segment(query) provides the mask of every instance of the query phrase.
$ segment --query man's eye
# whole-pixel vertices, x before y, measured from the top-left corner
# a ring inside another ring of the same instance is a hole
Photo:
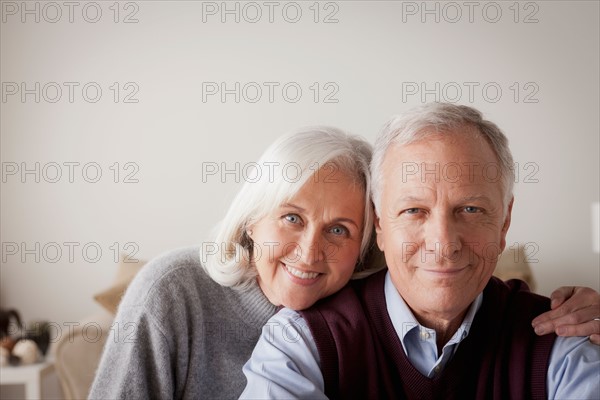
[[[288,214],[283,217],[289,222],[295,224],[300,222],[300,219],[298,215],[294,214]]]
[[[466,206],[465,208],[464,206],[464,211],[468,213],[476,213],[480,211],[481,210],[477,207],[471,206]]]
[[[334,234],[335,235],[342,236],[340,235],[345,235],[349,232],[348,231],[345,227],[341,226],[335,226],[330,229],[330,232]]]
[[[419,213],[420,209],[418,208],[410,208],[403,211],[407,214],[415,214]]]

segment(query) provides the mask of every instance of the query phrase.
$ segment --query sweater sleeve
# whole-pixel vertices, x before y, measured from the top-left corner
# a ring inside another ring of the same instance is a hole
[[[185,383],[175,375],[183,371],[177,371],[177,357],[186,357],[186,354],[179,354],[172,339],[179,334],[185,335],[187,331],[179,332],[178,327],[185,330],[185,324],[177,318],[182,312],[168,312],[175,308],[180,311],[182,302],[171,297],[171,286],[177,286],[178,280],[173,281],[182,272],[175,261],[169,258],[158,258],[146,265],[133,281],[125,293],[110,331],[89,395],[90,399],[135,399],[156,398],[167,399],[181,396],[181,388],[176,385]]]
[[[96,376],[89,395],[89,399],[130,399],[159,398],[168,399],[174,397],[172,360],[167,339],[153,320],[152,316],[142,307],[121,307],[116,319],[112,326]]]
[[[213,281],[201,268],[198,247],[175,250],[153,260],[140,271],[126,292],[109,335],[90,395],[91,399],[146,399],[192,399],[237,398],[242,391],[245,383],[242,371],[243,363],[248,359],[259,336],[261,327],[276,310],[257,285],[240,292],[225,288]]]

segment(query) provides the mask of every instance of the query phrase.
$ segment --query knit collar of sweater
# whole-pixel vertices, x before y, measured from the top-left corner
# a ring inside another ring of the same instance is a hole
[[[268,320],[272,316],[278,311],[278,307],[271,303],[264,294],[257,283],[253,282],[249,287],[243,290],[227,290],[228,295],[226,295],[228,301],[234,305],[233,309],[237,311],[238,317],[247,324],[256,327],[261,328]]]

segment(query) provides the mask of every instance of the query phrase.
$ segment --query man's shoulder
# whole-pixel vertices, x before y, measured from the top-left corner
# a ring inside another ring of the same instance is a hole
[[[488,348],[491,353],[500,352],[505,357],[512,373],[519,373],[522,366],[529,366],[531,376],[532,388],[545,387],[546,373],[550,355],[556,338],[554,333],[541,336],[536,335],[531,324],[533,318],[550,309],[550,302],[549,298],[530,292],[525,282],[518,280],[510,280],[505,282],[493,276],[484,291],[482,305],[475,318],[473,327],[477,326],[477,329],[472,329],[474,335],[480,342],[480,346],[493,346]]]
[[[557,337],[554,343],[548,369],[548,398],[600,398],[600,383],[598,379],[598,372],[600,369],[600,348],[596,345],[589,341],[588,337]]]
[[[489,282],[484,291],[484,300],[487,292],[488,297],[493,296],[496,300],[509,305],[520,310],[528,310],[533,313],[537,313],[536,317],[539,313],[550,310],[550,299],[545,296],[531,292],[526,282],[518,279],[512,279],[504,281],[496,277],[492,277]]]

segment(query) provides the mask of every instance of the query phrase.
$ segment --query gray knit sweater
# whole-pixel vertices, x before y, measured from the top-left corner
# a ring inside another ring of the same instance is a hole
[[[269,302],[257,285],[244,293],[218,285],[205,273],[200,264],[198,246],[171,251],[155,259],[143,267],[126,292],[107,341],[90,395],[94,399],[171,399],[236,399],[243,391],[246,381],[242,371],[243,364],[249,359],[260,334],[261,328],[276,311],[276,307]]]

